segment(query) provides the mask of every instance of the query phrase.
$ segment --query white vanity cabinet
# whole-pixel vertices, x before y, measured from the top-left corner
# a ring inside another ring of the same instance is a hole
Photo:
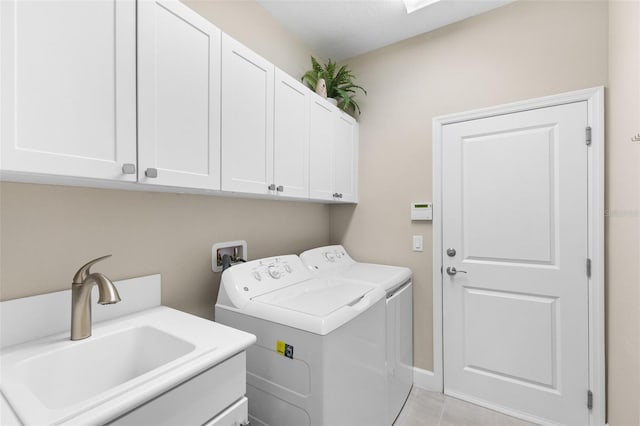
[[[221,189],[225,191],[258,194],[269,194],[269,187],[272,183],[273,169],[274,69],[274,65],[229,36],[222,34],[222,172]]]
[[[352,117],[341,111],[320,97],[313,95],[310,105],[310,161],[309,165],[310,175],[310,199],[342,202],[357,202],[358,162],[358,124]]]
[[[299,81],[280,70],[276,68],[275,74],[274,148],[272,189],[279,196],[286,197],[309,198],[309,113],[311,93],[308,88]]]
[[[136,3],[132,1],[106,0],[98,1],[36,2],[32,1],[2,0],[0,4],[0,63],[1,157],[0,168],[5,171],[129,181],[135,181],[136,147]]]
[[[146,0],[138,2],[138,177],[140,183],[191,188],[220,190],[220,95],[221,31],[211,23],[177,0]]]

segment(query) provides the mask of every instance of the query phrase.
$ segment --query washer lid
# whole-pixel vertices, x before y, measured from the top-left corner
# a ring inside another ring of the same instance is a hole
[[[390,290],[405,282],[411,278],[412,274],[411,270],[405,267],[382,265],[356,262],[338,271],[336,277],[342,277],[346,279],[369,283],[376,285],[382,288],[386,291]]]
[[[312,279],[295,285],[266,294],[252,298],[253,301],[318,317],[325,317],[346,306],[353,306],[376,286],[361,282],[344,282],[334,279]]]

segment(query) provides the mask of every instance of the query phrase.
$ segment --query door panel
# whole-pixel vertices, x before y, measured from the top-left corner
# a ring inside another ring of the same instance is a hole
[[[310,91],[301,83],[280,70],[276,69],[274,133],[274,183],[277,187],[281,187],[283,191],[276,191],[279,196],[308,198],[309,194],[309,137],[308,124]]]
[[[357,125],[354,119],[343,113],[338,113],[336,124],[333,155],[335,167],[334,174],[334,191],[340,194],[339,201],[357,201],[357,162],[358,148]]]
[[[110,0],[86,2],[78,1],[56,2],[3,0],[0,4],[1,75],[2,169],[6,170],[71,176],[135,181],[135,174],[122,174],[123,163],[136,163],[135,79],[136,71],[136,21],[135,2]]]
[[[139,108],[139,180],[144,183],[210,189],[220,189],[220,91],[221,31],[177,0],[139,1],[139,70],[138,74]],[[158,170],[157,178],[147,178],[144,171],[152,167]]]
[[[274,66],[264,59],[227,35],[223,35],[223,53],[222,76],[223,85],[222,100],[222,189],[228,191],[236,191],[248,193],[267,194],[269,185],[273,182],[273,136]]]
[[[310,123],[309,127],[310,147],[310,199],[333,200],[333,160],[334,118],[334,112],[330,104],[324,100],[314,96],[311,102],[310,111]]]
[[[450,124],[443,127],[443,249],[456,248],[457,254],[452,257],[443,252],[444,364],[445,392],[496,407],[503,407],[543,420],[563,424],[589,424],[586,397],[588,385],[588,280],[585,269],[587,254],[587,148],[583,139],[588,118],[586,102],[582,102]],[[446,273],[448,267],[456,267],[457,274]]]

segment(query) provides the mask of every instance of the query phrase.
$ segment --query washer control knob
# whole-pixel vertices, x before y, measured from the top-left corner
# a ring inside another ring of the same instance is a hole
[[[281,272],[276,268],[272,266],[273,267],[269,267],[268,271],[271,277],[275,279],[279,279],[281,275]]]
[[[284,269],[289,273],[293,272],[292,271],[292,269],[290,265],[286,264],[285,263]]]
[[[325,252],[324,255],[327,260],[327,261],[331,262],[335,262],[335,255],[333,253],[329,252]]]
[[[260,273],[258,271],[254,271],[253,274],[254,278],[258,281],[262,281],[260,280],[262,279]]]

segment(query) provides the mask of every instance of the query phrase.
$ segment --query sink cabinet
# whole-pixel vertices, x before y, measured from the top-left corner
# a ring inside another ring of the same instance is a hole
[[[108,424],[115,426],[135,426],[149,424],[159,426],[207,424],[213,426],[232,426],[248,424],[248,417],[247,400],[245,396],[246,388],[246,356],[243,352],[203,372]]]

